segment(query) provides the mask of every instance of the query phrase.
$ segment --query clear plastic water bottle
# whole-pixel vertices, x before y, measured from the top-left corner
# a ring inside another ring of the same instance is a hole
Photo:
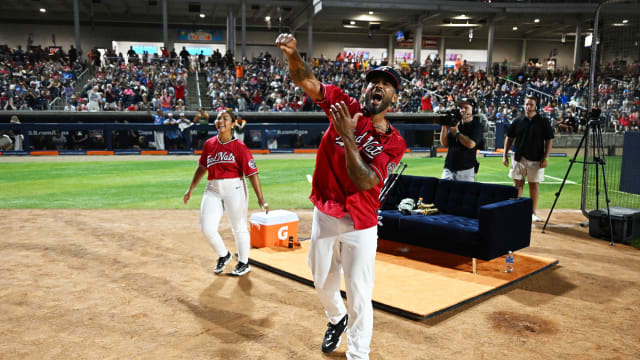
[[[510,251],[509,252],[505,259],[505,271],[506,273],[510,273],[513,272],[514,266],[514,258],[513,253],[514,252]]]

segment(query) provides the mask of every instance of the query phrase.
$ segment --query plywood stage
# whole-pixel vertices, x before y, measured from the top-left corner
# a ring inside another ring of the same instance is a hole
[[[504,273],[505,261],[503,257],[488,261],[477,261],[477,274],[472,273],[472,259],[465,257],[379,239],[376,261],[373,301],[375,307],[415,319],[432,317],[489,294],[555,265],[559,262],[555,259],[515,253],[514,273]],[[312,276],[307,264],[309,241],[304,241],[293,249],[282,247],[272,247],[251,250],[250,263],[268,270],[313,286]],[[344,296],[344,281],[341,287]]]

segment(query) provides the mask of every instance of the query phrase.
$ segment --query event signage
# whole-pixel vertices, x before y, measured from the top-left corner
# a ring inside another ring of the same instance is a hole
[[[192,31],[183,29],[178,31],[177,40],[184,41],[205,41],[216,42],[223,41],[223,32],[219,30],[196,30]]]

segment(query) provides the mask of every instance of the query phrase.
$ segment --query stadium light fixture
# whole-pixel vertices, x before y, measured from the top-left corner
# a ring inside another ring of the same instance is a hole
[[[199,17],[200,15],[200,18],[204,18],[207,16],[203,13],[200,13]]]
[[[42,13],[46,13],[47,9],[46,11],[46,8],[41,8],[38,10]]]
[[[540,21],[539,17],[538,19],[537,17],[535,20],[534,18],[534,23],[539,23]]]
[[[270,22],[271,18],[270,16],[266,16],[265,19],[266,22]]]
[[[518,29],[517,25],[516,27],[515,25],[512,29],[513,31],[517,31]]]
[[[626,24],[630,21],[627,19],[623,19],[622,22],[624,24]]]

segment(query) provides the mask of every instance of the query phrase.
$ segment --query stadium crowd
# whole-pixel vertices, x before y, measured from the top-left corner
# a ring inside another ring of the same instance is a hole
[[[77,52],[72,48],[66,53],[59,47],[42,48],[41,46],[30,46],[25,52],[20,45],[15,49],[10,49],[6,46],[0,46],[0,110],[12,111],[19,110],[49,110],[52,102],[57,98],[71,97],[74,92],[74,82],[80,73],[84,70],[84,66],[78,60]]]
[[[66,54],[62,48],[46,49],[37,47],[10,49],[0,46],[0,110],[47,110],[55,97],[64,99],[64,111],[146,111],[154,117],[154,123],[180,125],[180,131],[165,135],[169,149],[184,147],[183,130],[193,122],[203,123],[202,119],[185,119],[186,86],[196,71],[206,77],[208,88],[202,90],[210,100],[203,107],[213,109],[230,108],[240,112],[291,112],[320,110],[289,78],[284,63],[267,52],[256,57],[236,62],[228,50],[224,55],[216,50],[212,56],[192,56],[183,48],[179,54],[162,49],[161,54],[137,54],[131,47],[125,56],[109,50],[103,55],[93,48],[88,57],[94,75],[81,86],[75,86],[74,81],[85,68],[72,47]],[[404,79],[397,103],[392,106],[391,112],[437,112],[451,107],[458,98],[473,97],[478,104],[478,110],[491,123],[509,123],[521,115],[525,94],[533,94],[539,96],[541,109],[550,120],[555,132],[566,134],[582,132],[589,84],[587,63],[577,72],[530,64],[512,72],[505,62],[494,64],[493,71],[496,76],[488,77],[484,71],[476,71],[465,61],[460,61],[452,68],[442,69],[438,56],[426,59],[422,64],[402,62],[395,65]],[[640,62],[625,66],[606,64],[600,73],[597,83],[596,103],[600,107],[605,130],[620,132],[640,129]],[[370,68],[387,64],[385,60],[373,61],[341,53],[333,60],[323,56],[311,60],[314,73],[320,81],[341,87],[350,96],[360,99],[365,81],[365,74]],[[131,134],[131,139],[122,142],[143,146],[150,140],[156,148],[164,148],[164,140],[145,138],[141,143],[139,135]],[[101,148],[100,135],[94,134],[91,146]]]

